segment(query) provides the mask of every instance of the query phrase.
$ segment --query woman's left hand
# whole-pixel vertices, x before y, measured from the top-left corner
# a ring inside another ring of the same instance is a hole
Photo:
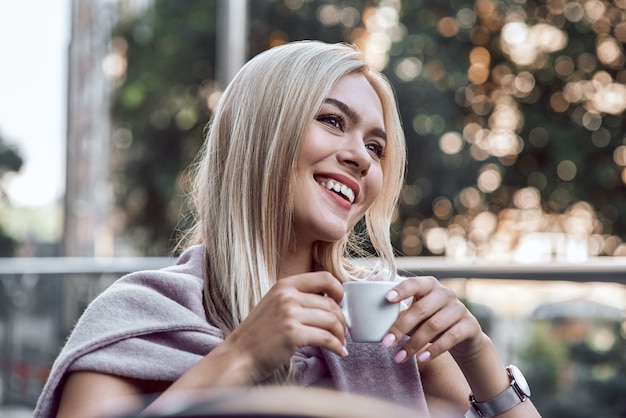
[[[410,337],[394,357],[395,362],[401,363],[416,353],[419,362],[425,362],[438,356],[448,350],[456,360],[471,358],[479,352],[484,335],[478,322],[452,290],[443,286],[435,277],[424,276],[405,279],[387,295],[387,301],[396,302],[412,297],[412,301],[409,307],[402,311],[383,340],[383,345],[387,347],[393,346],[405,335]]]

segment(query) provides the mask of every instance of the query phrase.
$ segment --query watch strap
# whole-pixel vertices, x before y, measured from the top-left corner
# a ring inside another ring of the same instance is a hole
[[[465,418],[482,418],[477,410],[474,409],[474,405],[472,405],[468,411],[462,416]]]
[[[465,413],[464,418],[482,418],[478,411],[475,410],[473,406]]]
[[[468,412],[465,414],[465,418],[488,418],[497,416],[507,411],[523,401],[524,399],[515,389],[513,385],[511,385],[504,391],[489,401],[480,403],[478,402],[472,401],[472,405]]]

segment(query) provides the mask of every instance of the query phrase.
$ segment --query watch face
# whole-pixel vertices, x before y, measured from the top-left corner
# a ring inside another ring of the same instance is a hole
[[[524,376],[516,366],[512,365],[508,367],[508,368],[512,378],[514,379],[521,392],[527,397],[530,397],[531,392],[528,384]]]

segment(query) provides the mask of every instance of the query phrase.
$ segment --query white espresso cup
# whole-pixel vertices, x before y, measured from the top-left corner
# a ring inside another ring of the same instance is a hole
[[[380,342],[400,313],[400,303],[389,303],[384,296],[392,289],[399,284],[395,282],[377,281],[375,282],[347,282],[343,284],[344,294],[341,305],[351,339],[356,342]]]

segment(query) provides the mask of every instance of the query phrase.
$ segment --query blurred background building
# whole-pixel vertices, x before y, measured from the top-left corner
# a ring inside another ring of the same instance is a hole
[[[109,217],[111,206],[111,192],[108,184],[109,174],[110,124],[109,99],[112,87],[105,65],[108,54],[112,28],[117,19],[119,6],[116,2],[88,1],[72,1],[71,14],[72,30],[69,48],[67,134],[67,165],[63,241],[63,254],[69,256],[92,256],[110,253],[112,234]]]
[[[115,232],[112,227],[112,191],[110,185],[110,159],[111,137],[110,99],[114,85],[113,80],[125,70],[124,65],[113,52],[112,31],[117,21],[145,13],[153,1],[139,0],[107,1],[98,0],[72,0],[71,5],[71,39],[68,56],[67,166],[64,213],[63,252],[64,256],[110,256],[114,254]]]

